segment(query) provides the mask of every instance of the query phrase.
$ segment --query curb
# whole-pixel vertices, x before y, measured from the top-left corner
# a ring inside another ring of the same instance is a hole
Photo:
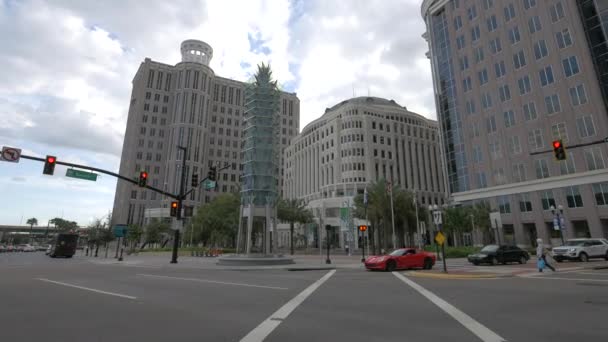
[[[305,271],[324,270],[333,270],[337,268],[334,266],[322,266],[316,267],[312,266],[314,267],[294,267],[286,268],[287,271]]]
[[[507,278],[514,276],[510,274],[500,274],[496,273],[488,274],[459,274],[431,273],[415,271],[414,272],[410,272],[405,275],[410,276],[425,278],[442,279],[486,279]]]

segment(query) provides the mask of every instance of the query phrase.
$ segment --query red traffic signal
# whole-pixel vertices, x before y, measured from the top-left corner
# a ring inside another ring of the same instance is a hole
[[[555,158],[558,160],[565,160],[566,158],[566,153],[562,140],[556,140],[552,142]]]
[[[56,163],[56,157],[47,155],[45,160],[45,164],[43,170],[43,174],[49,175],[53,175]]]
[[[147,182],[148,173],[145,171],[141,171],[139,176],[139,180],[138,185],[141,187],[145,187]]]
[[[361,232],[365,232],[368,228],[367,225],[361,225],[360,224],[359,229]]]
[[[178,206],[178,202],[174,201],[172,203],[171,201],[170,212],[170,216],[174,217],[177,216]]]

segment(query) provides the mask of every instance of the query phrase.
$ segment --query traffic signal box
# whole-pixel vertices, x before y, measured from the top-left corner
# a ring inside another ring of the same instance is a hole
[[[552,144],[554,152],[555,158],[558,160],[565,160],[566,158],[566,152],[562,140],[554,140]]]
[[[141,171],[139,176],[139,180],[138,185],[141,187],[146,187],[147,182],[148,174],[146,171]]]
[[[43,170],[43,174],[49,175],[53,175],[56,163],[57,160],[55,156],[51,156],[47,155],[45,160],[45,164]]]

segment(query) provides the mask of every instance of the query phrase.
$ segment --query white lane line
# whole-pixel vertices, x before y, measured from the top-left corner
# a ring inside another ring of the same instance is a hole
[[[138,299],[135,297],[121,294],[110,292],[100,290],[71,284],[62,282],[55,281],[44,278],[35,278],[35,279],[46,282],[64,286],[69,287],[85,290],[97,293],[109,295],[128,299],[134,300]]]
[[[395,276],[417,291],[448,314],[453,318],[464,326],[483,341],[486,342],[502,342],[507,341],[492,331],[463,312],[439,297],[433,293],[397,272],[392,272]]]
[[[576,272],[576,274],[588,275],[603,276],[608,276],[608,273],[604,272],[603,273],[601,272],[593,273],[595,272]]]
[[[229,285],[249,287],[261,288],[281,290],[286,290],[289,288],[269,286],[240,283],[227,282],[208,280],[197,278],[191,278],[177,277],[157,275],[147,274],[136,274],[139,276],[159,278],[180,280],[197,282],[206,283],[213,283],[218,284]]]
[[[570,278],[556,277],[549,276],[545,277],[533,277],[529,279],[534,279],[553,280],[558,280],[577,281],[589,281],[604,282],[608,282],[608,279],[599,279],[579,278]]]
[[[335,273],[337,270],[332,270],[305,289],[295,297],[285,304],[254,329],[239,341],[241,342],[261,342],[289,316],[292,311],[294,310],[309,296]]]

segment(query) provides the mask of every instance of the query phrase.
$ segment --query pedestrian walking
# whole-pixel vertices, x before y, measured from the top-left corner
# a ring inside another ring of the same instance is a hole
[[[537,243],[536,252],[538,260],[538,266],[539,272],[543,272],[544,267],[548,267],[550,269],[554,272],[557,270],[547,261],[546,254],[547,250],[544,247],[544,245],[542,239],[538,238]]]

